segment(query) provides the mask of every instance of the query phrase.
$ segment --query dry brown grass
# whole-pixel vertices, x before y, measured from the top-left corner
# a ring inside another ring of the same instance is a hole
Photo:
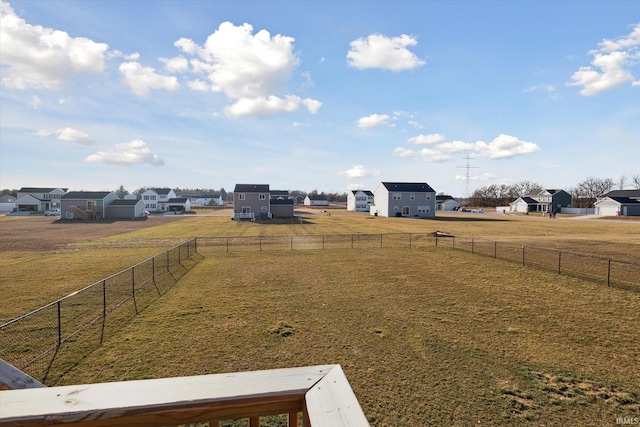
[[[617,417],[633,417],[640,412],[640,340],[640,295],[547,271],[440,247],[436,248],[256,252],[222,252],[200,247],[205,258],[170,291],[58,381],[63,384],[201,374],[340,362],[372,425],[593,425],[614,424]],[[15,282],[21,285],[2,295],[5,301],[34,305],[49,286],[65,287],[57,281],[113,267],[112,274],[129,258],[130,265],[176,241],[196,236],[381,233],[398,232],[427,233],[437,230],[461,235],[530,243],[607,256],[619,255],[635,261],[640,257],[640,226],[637,222],[577,221],[482,215],[443,215],[435,220],[376,218],[344,212],[325,216],[306,212],[302,223],[272,225],[234,222],[225,217],[188,217],[158,226],[73,242],[66,249],[40,252],[7,249],[0,256],[2,291]],[[46,284],[38,270],[46,271],[60,278]]]

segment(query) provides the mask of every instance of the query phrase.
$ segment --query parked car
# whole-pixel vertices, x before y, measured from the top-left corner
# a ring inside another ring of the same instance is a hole
[[[44,212],[45,216],[60,216],[61,214],[61,213],[60,209],[56,208],[54,209],[50,209]]]
[[[484,210],[481,208],[476,208],[478,209],[474,209],[470,212],[475,213],[484,213]]]

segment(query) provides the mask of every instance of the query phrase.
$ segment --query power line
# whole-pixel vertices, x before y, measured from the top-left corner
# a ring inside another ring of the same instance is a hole
[[[470,173],[470,169],[476,168],[477,169],[479,167],[475,166],[471,166],[470,163],[471,158],[469,154],[464,158],[467,161],[465,166],[459,166],[456,168],[463,168],[466,170],[465,177],[465,197],[468,198],[470,197],[470,180],[471,178]]]

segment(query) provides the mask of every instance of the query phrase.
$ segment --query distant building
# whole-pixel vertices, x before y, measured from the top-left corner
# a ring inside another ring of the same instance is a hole
[[[313,195],[307,195],[304,200],[304,205],[309,206],[327,206],[330,204],[329,203],[325,196]]]
[[[374,204],[370,206],[370,211],[371,215],[387,217],[415,217],[428,218],[435,217],[436,203],[435,190],[426,183],[422,182],[381,182],[374,192]]]
[[[374,195],[372,191],[366,190],[353,190],[347,193],[347,210],[352,211],[362,211],[367,212],[369,211],[369,207],[374,201]]]
[[[150,212],[164,212],[168,211],[168,203],[170,199],[177,197],[175,193],[172,189],[166,188],[151,188],[144,191],[141,195],[146,210]]]
[[[436,195],[436,209],[442,211],[452,211],[456,210],[460,207],[460,203],[451,196],[449,195]]]

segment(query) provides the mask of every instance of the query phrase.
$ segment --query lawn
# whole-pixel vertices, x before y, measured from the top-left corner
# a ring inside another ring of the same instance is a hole
[[[204,257],[171,290],[55,382],[61,384],[127,380],[333,363],[341,364],[371,424],[379,426],[466,425],[614,425],[616,417],[637,417],[640,409],[640,295],[573,277],[442,247],[223,252],[203,245],[199,251]],[[47,289],[55,285],[58,292],[67,292],[59,282],[65,277],[78,281],[87,276],[86,285],[189,237],[379,233],[430,233],[435,231],[591,253],[638,262],[640,255],[640,224],[636,222],[587,221],[480,215],[443,215],[435,220],[377,218],[341,212],[326,216],[310,211],[296,224],[237,223],[224,217],[195,216],[118,233],[79,239],[57,249],[3,251],[0,257],[3,300],[33,306],[51,301]],[[58,279],[44,284],[33,271],[36,265]],[[5,273],[9,264],[14,274]]]

